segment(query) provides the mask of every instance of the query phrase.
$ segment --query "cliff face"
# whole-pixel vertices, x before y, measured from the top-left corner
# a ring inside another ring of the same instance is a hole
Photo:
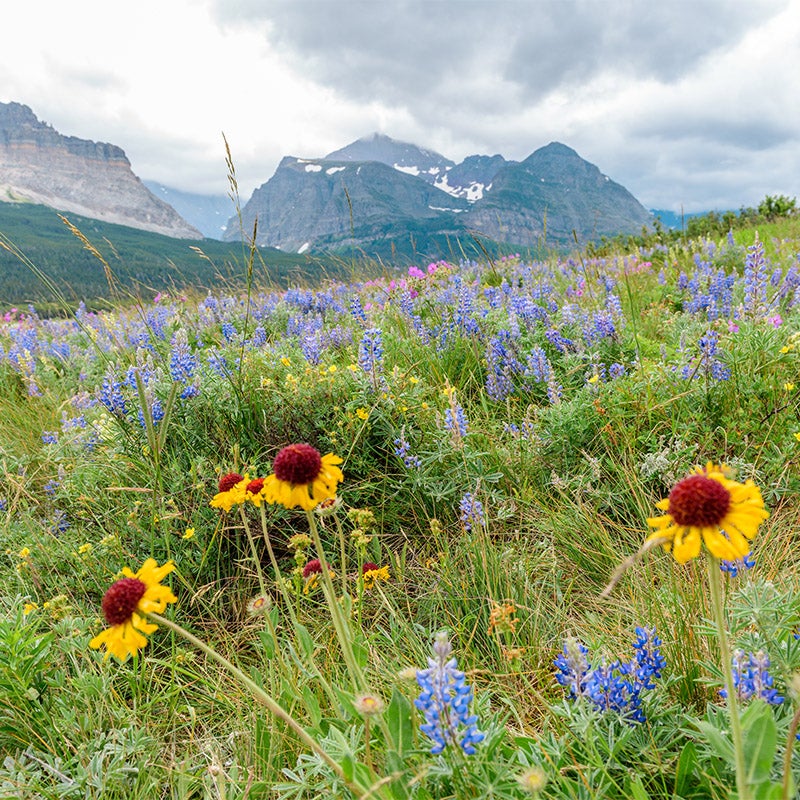
[[[203,235],[188,223],[170,206],[153,195],[133,172],[124,151],[117,146],[63,135],[37,119],[29,107],[16,103],[0,104],[0,200],[34,202],[60,210],[179,238],[201,239]]]

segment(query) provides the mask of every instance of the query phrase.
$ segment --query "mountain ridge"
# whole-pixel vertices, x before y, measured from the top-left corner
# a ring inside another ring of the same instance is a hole
[[[566,145],[554,141],[534,151],[521,162],[506,160],[502,155],[470,155],[458,164],[431,150],[374,133],[320,158],[283,157],[272,177],[256,189],[242,210],[245,231],[251,229],[258,217],[257,244],[301,252],[357,248],[367,253],[382,245],[392,229],[392,248],[407,249],[405,239],[424,231],[426,236],[468,238],[478,234],[502,244],[519,247],[537,246],[545,241],[566,248],[577,238],[583,242],[603,236],[640,232],[642,227],[653,223],[653,217],[628,191]],[[229,223],[224,239],[233,240],[239,235],[238,229]]]
[[[101,220],[179,238],[200,239],[202,234],[182,218],[174,208],[153,195],[134,173],[124,151],[116,145],[62,135],[51,126],[39,120],[28,106],[14,102],[0,104],[0,200],[11,202],[27,201]]]

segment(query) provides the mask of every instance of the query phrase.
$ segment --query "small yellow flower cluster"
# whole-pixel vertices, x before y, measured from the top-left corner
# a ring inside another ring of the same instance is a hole
[[[58,620],[65,616],[72,609],[69,605],[67,596],[62,594],[55,596],[49,600],[44,602],[41,609],[49,613],[52,618]],[[23,610],[23,615],[27,616],[32,613],[39,610],[40,606],[36,602],[31,601],[24,603]]]
[[[390,579],[389,566],[384,566],[376,569],[371,569],[364,571],[363,576],[364,586],[365,590],[370,590],[379,582],[388,582]]]
[[[492,601],[492,607],[490,611],[488,628],[489,634],[514,634],[518,624],[518,620],[515,615],[518,610],[513,602],[502,603],[502,604]]]

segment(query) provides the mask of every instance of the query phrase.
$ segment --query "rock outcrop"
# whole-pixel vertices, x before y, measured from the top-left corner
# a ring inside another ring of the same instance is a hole
[[[30,108],[18,103],[0,103],[0,200],[16,202],[27,201],[49,206],[55,209],[158,233],[177,238],[202,239],[202,234],[187,222],[170,206],[153,195],[133,172],[124,151],[115,145],[62,135],[49,125],[38,120]]]

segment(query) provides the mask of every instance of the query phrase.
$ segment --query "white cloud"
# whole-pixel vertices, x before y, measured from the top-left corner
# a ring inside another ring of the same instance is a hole
[[[756,203],[767,192],[799,193],[800,107],[793,93],[793,78],[800,70],[800,3],[796,0],[681,0],[656,6],[648,1],[598,0],[389,0],[379,3],[356,0],[140,0],[136,7],[85,0],[76,6],[50,0],[30,0],[14,7],[14,31],[0,49],[0,100],[22,102],[64,134],[111,142],[124,148],[137,174],[189,192],[227,192],[223,130],[230,144],[243,200],[272,174],[282,155],[318,157],[375,130],[437,150],[455,161],[477,152],[521,159],[553,139],[567,143],[650,206],[695,209]]]

